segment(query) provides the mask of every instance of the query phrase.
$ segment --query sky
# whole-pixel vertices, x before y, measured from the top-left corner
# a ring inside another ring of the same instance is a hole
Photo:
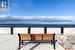
[[[26,16],[75,16],[75,0],[8,0],[9,2],[9,7],[7,11],[7,12],[2,11],[4,12],[2,13],[6,13],[6,15],[8,11],[9,14],[15,15]],[[1,14],[1,13],[0,12],[0,14]]]
[[[74,21],[75,17],[75,0],[8,0],[9,4],[9,7],[5,9],[0,9],[0,20],[2,20],[9,21],[7,20],[13,18],[12,21],[14,21],[14,18],[18,18],[19,19],[20,18],[26,20],[26,19],[30,21],[32,21],[34,22],[32,23],[37,23],[35,22],[34,21],[37,21],[41,23],[45,23],[45,22],[50,24],[54,22],[55,23],[63,23],[63,24],[67,23],[71,24],[69,23],[74,24],[75,24],[75,19]],[[13,17],[8,17],[11,16]],[[9,19],[6,19],[7,18]]]

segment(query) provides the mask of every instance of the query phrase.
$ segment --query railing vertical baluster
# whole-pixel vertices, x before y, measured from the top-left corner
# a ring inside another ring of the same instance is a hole
[[[11,27],[11,31],[10,29],[11,32],[11,36],[13,33],[13,27]]]
[[[31,27],[28,27],[28,33],[29,35],[31,31]]]
[[[63,26],[62,28],[61,26],[61,34],[65,33],[63,32],[64,30]]]
[[[44,34],[47,34],[47,27],[44,27]]]

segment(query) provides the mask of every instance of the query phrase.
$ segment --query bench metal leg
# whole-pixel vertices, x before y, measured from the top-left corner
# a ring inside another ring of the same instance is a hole
[[[22,48],[21,47],[21,43],[19,41],[19,48],[18,49]]]
[[[53,43],[54,48],[53,46],[54,50],[55,48],[55,47],[57,40],[54,40]]]
[[[22,45],[24,45],[23,39],[22,41]]]
[[[55,49],[56,41],[58,40],[53,40],[55,41],[51,40],[51,46],[52,44],[54,49]]]
[[[51,46],[53,43],[51,39],[51,41]]]
[[[53,47],[55,50],[55,40],[53,43]]]

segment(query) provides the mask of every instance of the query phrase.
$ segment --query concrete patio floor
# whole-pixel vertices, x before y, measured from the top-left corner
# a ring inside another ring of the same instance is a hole
[[[55,49],[53,49],[53,45],[52,45],[49,43],[30,43],[26,45],[21,48],[20,50],[53,50]],[[57,43],[56,44],[56,49],[55,50],[60,50],[65,50],[62,46]]]

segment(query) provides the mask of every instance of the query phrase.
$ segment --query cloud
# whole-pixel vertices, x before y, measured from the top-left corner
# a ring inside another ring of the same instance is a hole
[[[5,17],[7,16],[5,15],[0,15],[0,18]]]
[[[13,15],[7,14],[9,15],[0,15],[0,21],[4,21],[4,22],[11,23],[12,21],[12,23],[16,23],[16,22],[19,23],[27,23],[40,24],[75,24],[75,17],[73,16],[19,16]],[[13,22],[14,20],[15,22]],[[0,22],[0,23],[1,23],[2,22]]]
[[[0,17],[4,17],[8,18],[8,16],[14,18],[27,19],[34,19],[32,18],[37,19],[52,19],[65,20],[74,20],[75,18],[74,16],[19,16],[8,14],[6,15],[0,15]]]

